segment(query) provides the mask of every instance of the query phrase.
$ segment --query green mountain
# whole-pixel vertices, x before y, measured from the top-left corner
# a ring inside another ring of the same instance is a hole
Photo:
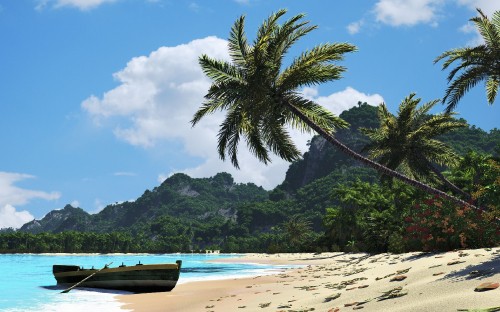
[[[238,207],[243,204],[261,202],[268,199],[268,192],[252,183],[244,184],[236,184],[229,173],[220,173],[210,178],[195,179],[179,172],[166,180],[161,185],[151,190],[147,190],[136,201],[113,204],[107,206],[97,214],[91,215],[80,208],[75,208],[69,205],[61,210],[53,210],[40,220],[34,220],[24,225],[20,230],[33,233],[46,232],[59,232],[72,230],[81,231],[104,232],[118,231],[134,229],[137,224],[149,223],[165,215],[194,222],[215,218],[221,218],[227,220],[236,220]]]
[[[66,205],[63,209],[51,211],[40,220],[33,220],[23,225],[19,230],[32,233],[51,232],[56,233],[66,231],[85,231],[91,224],[92,216],[82,209],[73,207],[70,205]]]

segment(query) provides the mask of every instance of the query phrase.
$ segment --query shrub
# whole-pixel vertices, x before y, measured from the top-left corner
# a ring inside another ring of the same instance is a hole
[[[435,197],[426,199],[422,202],[414,205],[408,216],[405,219],[406,231],[404,238],[406,244],[412,250],[421,250],[426,251],[439,250],[444,251],[465,248],[478,248],[495,246],[499,244],[500,228],[492,212],[486,212],[468,207],[457,206],[446,201],[439,197]]]
[[[405,245],[404,238],[401,234],[397,233],[393,233],[389,236],[388,241],[388,252],[393,253],[402,253],[406,251],[406,247]]]

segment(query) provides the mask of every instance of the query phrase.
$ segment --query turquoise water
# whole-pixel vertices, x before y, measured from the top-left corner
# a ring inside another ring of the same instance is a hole
[[[60,290],[50,288],[57,285],[52,273],[52,264],[74,264],[89,268],[93,266],[101,269],[106,263],[113,262],[112,267],[120,265],[123,261],[125,265],[133,265],[140,262],[144,264],[167,263],[173,263],[177,260],[182,260],[183,262],[179,283],[207,279],[216,279],[260,275],[277,269],[275,266],[247,264],[207,262],[222,258],[237,257],[237,255],[216,255],[176,254],[154,255],[147,254],[93,255],[89,254],[49,255],[14,254],[10,255],[0,255],[0,312],[26,312],[37,311],[50,312],[69,311],[73,312],[106,311],[125,311],[120,308],[120,304],[115,298],[116,294],[125,292],[101,291],[97,292],[87,289],[75,289],[67,294],[60,294]]]

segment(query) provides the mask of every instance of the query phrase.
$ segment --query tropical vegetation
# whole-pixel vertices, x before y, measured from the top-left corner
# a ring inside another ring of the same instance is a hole
[[[444,52],[434,60],[434,64],[443,60],[442,70],[448,69],[451,65],[456,64],[456,67],[451,70],[447,78],[449,84],[442,102],[447,104],[446,111],[450,112],[454,110],[461,98],[472,88],[484,80],[486,88],[486,95],[488,103],[492,105],[496,98],[500,84],[500,11],[494,12],[491,21],[480,9],[476,9],[480,15],[469,19],[474,23],[484,42],[474,47],[468,47],[452,49]]]
[[[286,53],[296,41],[316,28],[303,21],[303,15],[297,15],[279,25],[278,21],[287,11],[281,10],[271,16],[260,26],[254,44],[248,44],[244,30],[244,16],[237,20],[231,31],[229,46],[232,62],[218,61],[204,55],[199,58],[203,70],[213,81],[203,105],[190,121],[195,125],[207,115],[219,110],[228,111],[218,133],[218,152],[222,159],[229,157],[234,166],[239,167],[238,148],[241,140],[245,140],[251,152],[264,163],[268,163],[272,152],[291,162],[283,183],[269,192],[251,183],[235,183],[230,173],[220,173],[210,178],[194,179],[184,174],[175,174],[153,189],[147,190],[137,200],[109,205],[93,216],[80,208],[67,205],[64,209],[51,211],[43,219],[30,221],[19,229],[0,229],[0,253],[25,252],[198,252],[207,249],[219,249],[224,252],[366,251],[373,252],[401,252],[417,250],[444,250],[498,246],[500,240],[500,130],[485,131],[454,118],[451,112],[433,115],[428,112],[438,101],[432,101],[417,107],[420,101],[413,93],[402,102],[397,116],[390,114],[384,104],[377,107],[361,103],[337,117],[315,103],[302,97],[298,88],[339,79],[346,68],[333,64],[357,49],[348,43],[324,44],[303,53],[282,70]],[[290,127],[319,133],[309,141],[309,150],[301,156],[287,131]],[[417,178],[441,187],[443,183],[460,195],[474,202],[480,210],[442,191],[412,179]],[[491,22],[497,28],[500,19],[497,11]],[[473,54],[487,61],[489,54]]]
[[[332,133],[338,128],[345,128],[348,124],[316,103],[300,95],[300,88],[339,79],[345,68],[333,63],[343,59],[344,54],[357,50],[354,46],[346,43],[321,44],[303,53],[292,61],[291,65],[282,69],[283,61],[289,50],[295,42],[316,28],[303,19],[305,15],[299,14],[279,25],[278,20],[285,14],[287,10],[280,10],[269,17],[258,29],[256,38],[251,46],[248,42],[244,28],[244,16],[240,17],[232,27],[228,46],[232,62],[213,59],[206,55],[200,57],[199,62],[204,72],[212,81],[204,103],[191,120],[194,127],[203,117],[220,110],[227,111],[225,119],[220,126],[218,137],[218,155],[224,160],[227,154],[235,167],[239,168],[237,153],[241,135],[245,138],[249,150],[265,164],[270,161],[269,153],[273,152],[283,159],[290,161],[297,159],[300,154],[287,131],[287,127],[297,128],[303,131],[315,131],[327,141],[343,152],[365,165],[375,169],[380,173],[397,179],[431,194],[443,197],[460,205],[471,205],[461,199],[411,178],[367,158],[351,149],[335,137]]]
[[[484,131],[468,125],[450,137],[442,136],[441,140],[457,151],[459,147],[466,152],[458,152],[458,165],[443,172],[450,181],[473,196],[479,205],[489,209],[478,221],[474,212],[465,211],[466,220],[460,215],[463,207],[443,203],[444,208],[432,206],[447,224],[428,224],[434,217],[419,216],[418,213],[428,214],[427,200],[442,201],[395,180],[391,186],[381,181],[375,170],[364,167],[329,145],[319,136],[314,136],[304,157],[292,163],[282,184],[269,191],[250,183],[246,184],[236,183],[228,173],[221,173],[209,178],[194,179],[184,174],[175,174],[158,186],[145,192],[135,201],[110,204],[97,214],[90,215],[82,209],[69,206],[49,213],[42,219],[27,223],[19,230],[7,229],[0,232],[0,252],[150,252],[155,253],[178,252],[196,252],[213,249],[229,252],[361,251],[380,252],[386,251],[399,252],[412,250],[461,248],[462,240],[469,247],[495,246],[500,236],[494,235],[495,225],[491,220],[494,213],[499,217],[500,189],[500,149],[493,148],[498,144],[498,130]],[[366,125],[376,128],[380,124],[375,106],[361,103],[339,115],[351,124],[350,128],[339,130],[336,135],[352,148],[361,151],[369,139],[359,130]],[[441,230],[448,229],[453,225],[454,231],[449,242],[433,245],[426,233],[438,238]],[[484,230],[484,238],[479,237],[465,221]],[[463,231],[466,241],[459,239]]]
[[[372,158],[391,169],[400,171],[412,178],[434,184],[439,181],[449,189],[468,200],[472,197],[449,181],[439,170],[438,166],[448,167],[456,165],[460,159],[451,147],[438,140],[439,136],[465,126],[465,124],[453,118],[451,113],[438,114],[430,116],[429,112],[440,100],[430,101],[418,107],[421,100],[412,93],[401,102],[397,116],[390,113],[385,104],[380,104],[378,113],[381,127],[375,128],[361,128],[362,132],[370,138],[371,142],[364,147]]]

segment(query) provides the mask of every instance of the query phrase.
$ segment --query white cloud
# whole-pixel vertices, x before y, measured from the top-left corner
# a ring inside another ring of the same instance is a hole
[[[419,24],[429,24],[433,26],[437,26],[440,11],[447,5],[456,5],[465,6],[472,11],[476,12],[476,8],[480,8],[486,15],[491,16],[495,11],[500,10],[500,2],[491,0],[460,0],[456,1],[448,0],[378,0],[373,10],[375,14],[376,21],[393,26],[413,26]],[[349,26],[354,30],[357,30],[357,25],[354,23]]]
[[[157,178],[157,181],[160,183],[158,184],[162,184],[165,180],[171,176],[171,174],[165,174],[161,173],[163,174],[159,174]]]
[[[92,96],[82,103],[82,107],[95,119],[102,123],[108,117],[123,117],[114,128],[115,135],[131,144],[146,147],[152,147],[160,140],[168,140],[193,138],[196,142],[192,144],[187,144],[186,149],[193,155],[205,155],[205,150],[214,146],[212,140],[208,142],[196,138],[215,137],[220,116],[216,115],[212,118],[207,118],[196,127],[192,129],[189,122],[197,109],[203,101],[203,97],[211,82],[204,76],[198,64],[198,58],[203,52],[215,58],[228,59],[227,41],[213,37],[208,37],[175,47],[162,47],[147,56],[133,58],[123,70],[113,75],[121,84],[117,87],[107,92],[100,98]]]
[[[459,0],[459,4],[466,6],[475,14],[470,16],[480,15],[476,12],[476,8],[480,8],[490,19],[494,12],[500,10],[500,2],[496,1],[484,0]],[[476,46],[485,43],[483,38],[480,34],[477,28],[473,22],[469,22],[458,29],[465,34],[472,34],[475,36],[467,42],[467,46]]]
[[[302,93],[303,93],[305,97],[310,99],[323,106],[335,114],[338,115],[344,111],[349,109],[357,105],[358,101],[365,102],[371,105],[376,106],[385,101],[382,96],[378,94],[366,94],[356,90],[352,87],[348,87],[342,91],[337,92],[331,94],[327,96],[320,96],[317,88],[305,88]]]
[[[374,12],[376,16],[376,21],[393,26],[412,26],[420,23],[436,25],[437,21],[437,13],[444,3],[444,0],[379,0],[375,5]]]
[[[17,182],[35,177],[25,174],[4,172],[0,172],[0,228],[11,227],[16,228],[35,218],[27,211],[17,211],[15,206],[27,204],[30,200],[35,199],[54,200],[60,198],[60,193],[56,192],[47,193],[42,191],[30,190],[17,187],[13,184]]]
[[[0,206],[0,228],[18,228],[28,222],[33,220],[34,216],[26,210],[21,211],[17,211],[16,208],[11,205]]]
[[[352,34],[356,34],[360,32],[361,28],[362,27],[364,23],[363,20],[361,20],[356,22],[350,23],[347,27],[348,33],[352,35]]]
[[[15,186],[14,183],[31,178],[35,177],[30,175],[25,174],[4,172],[0,172],[0,206],[11,205],[17,206],[18,205],[23,205],[29,202],[30,200],[38,198],[46,200],[53,200],[57,199],[61,196],[60,193],[56,192],[47,193],[47,192],[24,189]]]
[[[476,26],[471,22],[469,22],[461,27],[459,30],[464,33],[467,34],[472,34],[475,36],[467,42],[468,47],[469,46],[475,46],[479,45],[484,44],[484,39],[480,34]]]
[[[43,9],[51,3],[54,8],[71,7],[76,8],[84,11],[93,9],[105,3],[111,3],[119,0],[38,0],[37,3],[36,9],[39,10]]]
[[[214,37],[209,37],[173,47],[162,47],[147,56],[133,58],[124,69],[114,75],[120,84],[115,88],[106,92],[102,97],[91,96],[82,103],[82,107],[90,116],[101,124],[112,127],[116,136],[130,144],[151,149],[174,140],[182,143],[185,154],[202,159],[202,163],[193,168],[177,168],[173,171],[159,174],[158,182],[162,182],[173,172],[183,172],[193,177],[207,177],[223,171],[231,173],[237,182],[252,182],[267,188],[271,188],[282,182],[289,163],[275,157],[268,166],[263,165],[247,150],[245,144],[241,145],[239,152],[241,170],[235,170],[229,161],[222,162],[217,153],[217,136],[219,125],[223,119],[223,113],[216,113],[202,120],[192,129],[190,122],[194,113],[203,102],[203,98],[211,84],[202,72],[198,64],[198,57],[204,53],[216,59],[228,59],[227,41]],[[366,95],[351,88],[325,97],[319,96],[317,89],[308,88],[303,92],[337,114],[357,104],[358,100],[377,104],[383,101],[382,97],[377,95]],[[307,148],[307,141],[313,135],[291,130],[291,135],[299,148],[305,152]]]
[[[78,208],[80,205],[79,201],[75,200],[73,201],[69,204],[73,207]]]
[[[467,6],[471,11],[472,9],[475,13],[476,12],[476,8],[480,8],[487,16],[491,18],[492,15],[495,11],[500,10],[500,2],[496,0],[458,0],[459,5]]]
[[[107,205],[103,203],[101,199],[97,198],[94,201],[94,210],[88,212],[91,214],[96,214],[103,210],[106,206]]]

